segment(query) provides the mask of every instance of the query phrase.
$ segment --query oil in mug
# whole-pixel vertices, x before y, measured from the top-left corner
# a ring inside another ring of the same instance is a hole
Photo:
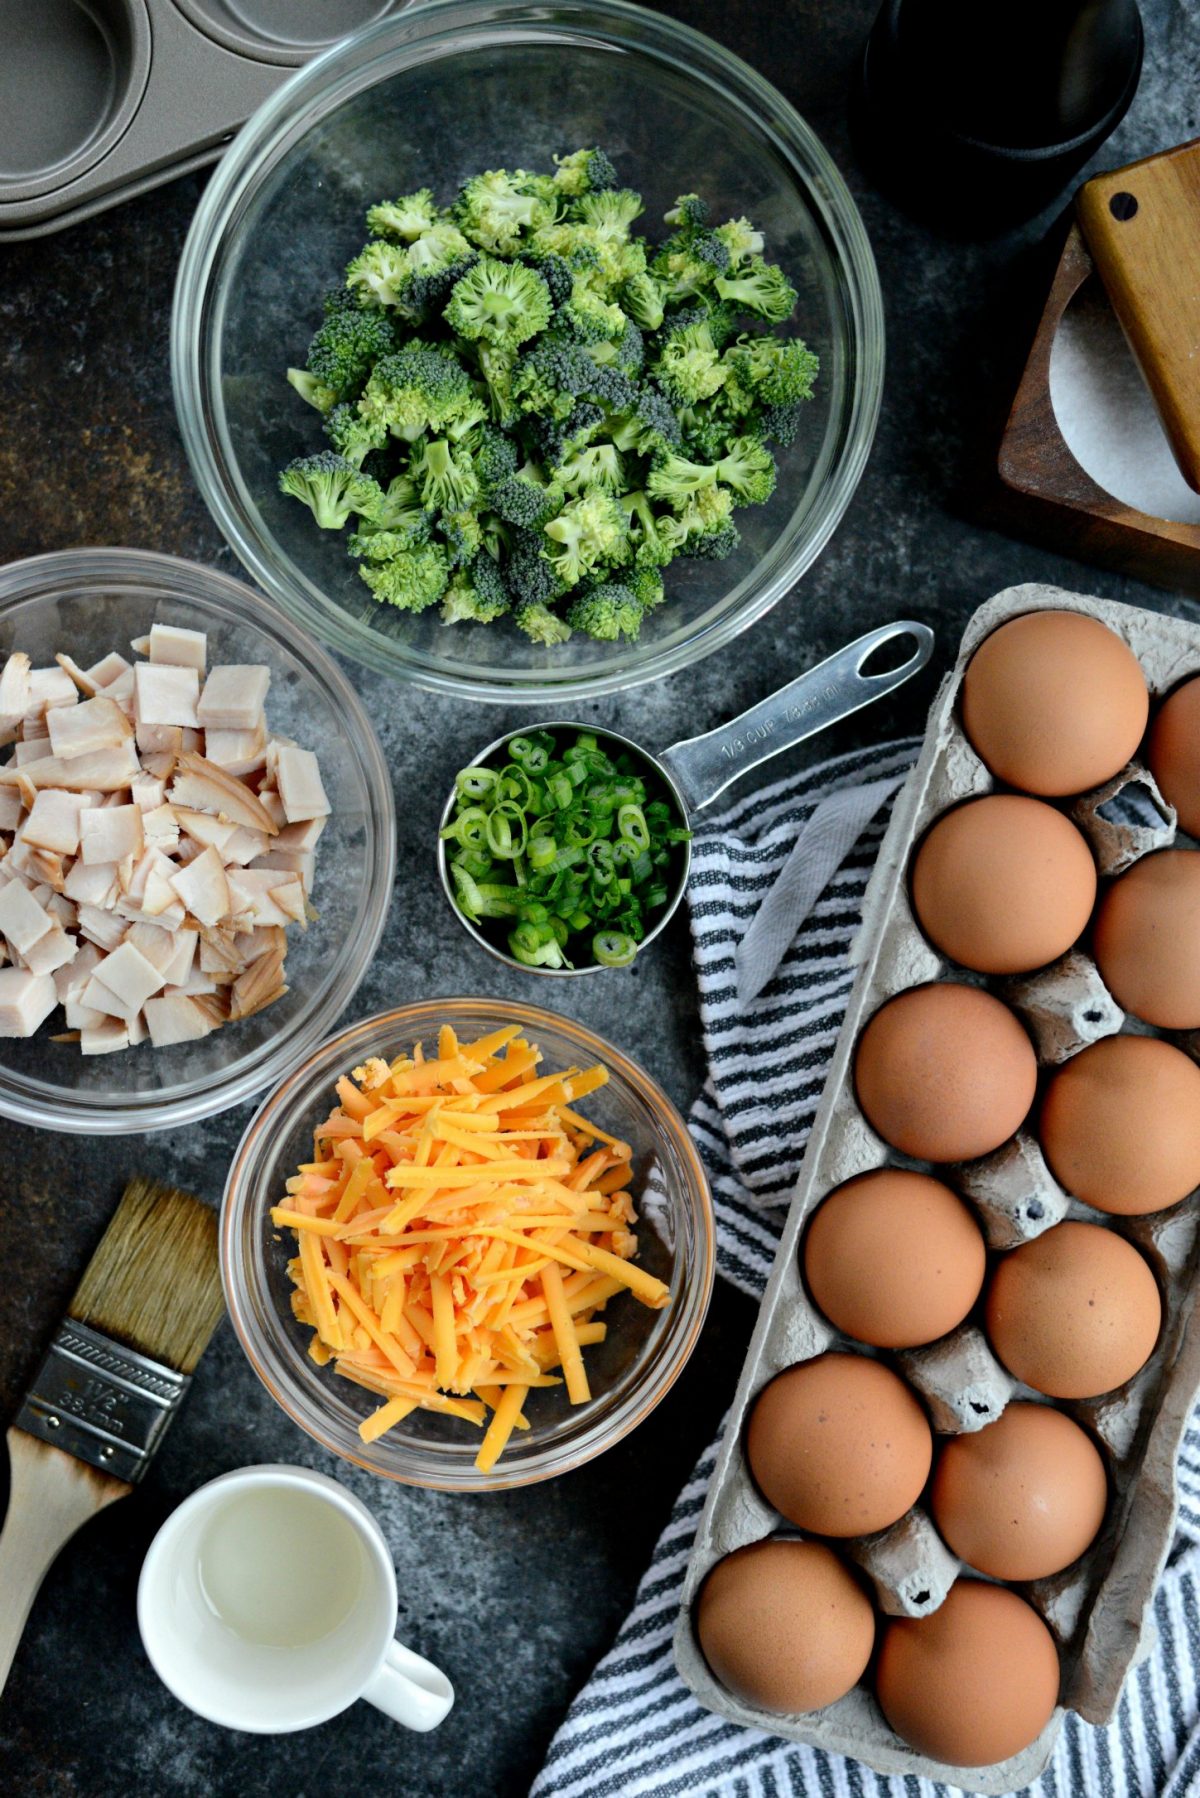
[[[211,1612],[228,1631],[247,1643],[280,1648],[301,1648],[326,1638],[343,1623],[359,1600],[364,1585],[364,1551],[353,1523],[325,1498],[302,1491],[278,1489],[237,1493],[211,1517],[200,1543],[198,1573],[201,1592]]]

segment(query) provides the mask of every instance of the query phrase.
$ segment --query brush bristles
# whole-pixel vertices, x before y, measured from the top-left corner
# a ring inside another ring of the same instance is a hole
[[[187,1193],[138,1177],[129,1183],[69,1307],[69,1316],[186,1375],[193,1371],[224,1311],[219,1269],[217,1217],[207,1206]]]

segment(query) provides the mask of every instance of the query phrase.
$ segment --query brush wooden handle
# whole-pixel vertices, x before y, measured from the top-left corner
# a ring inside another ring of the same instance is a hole
[[[11,1475],[11,1493],[0,1541],[0,1693],[4,1686],[31,1608],[46,1572],[64,1545],[84,1523],[114,1501],[127,1495],[133,1488],[13,1426],[7,1433]]]

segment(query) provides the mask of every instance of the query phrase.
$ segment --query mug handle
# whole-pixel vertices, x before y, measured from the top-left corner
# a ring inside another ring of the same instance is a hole
[[[441,1723],[452,1708],[455,1695],[450,1681],[439,1668],[394,1639],[387,1648],[383,1663],[362,1694],[364,1698],[397,1722],[415,1731],[430,1731]]]

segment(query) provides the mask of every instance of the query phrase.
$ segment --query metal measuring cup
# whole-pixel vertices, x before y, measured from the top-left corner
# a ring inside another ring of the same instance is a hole
[[[663,785],[685,828],[691,830],[691,813],[705,808],[743,774],[849,716],[903,684],[928,663],[934,644],[934,632],[924,624],[904,619],[868,632],[733,720],[709,732],[672,745],[657,757],[617,731],[560,719],[524,725],[496,739],[475,757],[471,765],[489,766],[513,738],[540,732],[562,735],[584,731],[631,754]],[[570,968],[530,967],[508,954],[460,911],[454,896],[445,839],[439,834],[437,857],[442,888],[460,925],[495,959],[528,973],[553,977],[581,976],[608,971],[602,963]],[[685,895],[690,868],[691,844],[680,844],[672,885],[659,917],[638,946],[639,956],[665,929]],[[876,650],[906,635],[916,642],[912,654],[900,666],[878,674],[863,674],[863,666]],[[449,825],[458,797],[453,788],[442,812],[439,831]]]

